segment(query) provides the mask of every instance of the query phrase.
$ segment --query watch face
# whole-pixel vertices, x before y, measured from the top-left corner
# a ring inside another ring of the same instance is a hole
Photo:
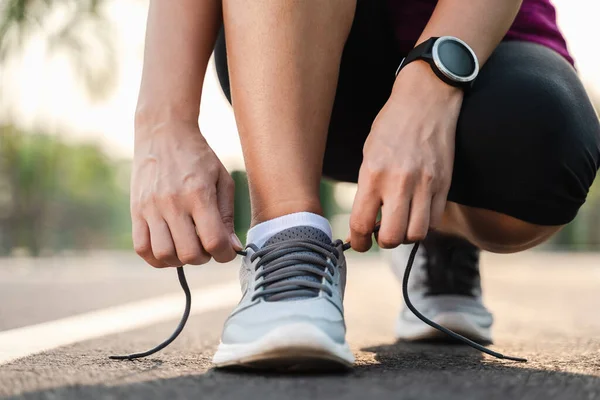
[[[432,52],[435,63],[443,74],[454,81],[463,82],[469,82],[475,79],[478,72],[478,64],[477,59],[473,51],[465,43],[458,39],[453,37],[441,37],[436,41]]]

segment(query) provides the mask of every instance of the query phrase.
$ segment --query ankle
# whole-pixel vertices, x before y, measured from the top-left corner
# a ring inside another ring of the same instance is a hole
[[[268,205],[256,206],[253,204],[252,211],[251,228],[263,222],[294,213],[307,212],[323,216],[323,211],[319,200],[287,200]]]
[[[330,243],[332,242],[332,235],[331,226],[328,220],[322,216],[309,212],[296,212],[262,222],[249,229],[247,236],[247,242],[262,247],[266,241],[283,232],[285,233],[282,237],[287,238],[306,236],[308,231],[313,231],[313,234],[307,234],[314,238],[318,237]],[[283,240],[281,237],[279,241]]]

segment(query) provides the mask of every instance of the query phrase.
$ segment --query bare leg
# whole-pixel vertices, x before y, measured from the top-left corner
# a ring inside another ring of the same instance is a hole
[[[224,0],[223,8],[233,106],[240,136],[249,179],[252,208],[252,225],[293,212],[306,211],[320,214],[319,189],[327,133],[337,82],[341,54],[352,23],[355,9],[355,1],[349,0]]]
[[[299,211],[322,212],[319,200],[319,188],[326,137],[337,81],[341,54],[352,23],[356,2],[345,0],[318,0],[302,1],[280,0],[223,0],[223,10],[227,41],[228,61],[233,104],[249,178],[252,207],[252,225],[283,215]],[[561,228],[533,225],[496,212],[468,207],[448,202],[441,231],[464,237],[484,249],[497,252],[516,252],[532,247],[544,241]]]
[[[442,225],[440,231],[464,237],[477,246],[485,250],[498,253],[512,253],[526,250],[544,242],[564,226],[544,226],[532,224],[504,214],[488,210],[461,205],[453,202],[447,202]]]

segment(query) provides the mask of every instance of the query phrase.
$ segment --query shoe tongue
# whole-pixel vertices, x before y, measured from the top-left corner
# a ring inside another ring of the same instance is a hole
[[[428,295],[458,295],[474,297],[481,296],[479,268],[479,249],[464,239],[437,233],[429,233],[427,237],[423,242],[424,257],[423,270]]]
[[[326,233],[319,229],[309,226],[298,226],[290,228],[281,231],[270,238],[264,243],[263,247],[277,243],[290,240],[297,239],[311,239],[315,240],[320,241],[326,244],[331,244],[331,239]]]
[[[298,226],[283,230],[269,238],[264,244],[263,247],[282,242],[298,239],[311,239],[319,241],[329,245],[331,244],[331,239],[326,233],[319,229],[309,226]],[[299,300],[318,296],[318,290],[307,289],[305,294],[289,298],[282,299],[281,301]],[[312,274],[300,274],[297,276],[282,280],[282,281],[299,279],[319,283],[321,279]],[[308,251],[297,252],[297,254],[308,254],[317,255],[322,258],[320,254],[307,250]],[[273,301],[277,300],[279,296],[275,295],[274,296],[270,296]],[[301,266],[306,264],[297,264]]]

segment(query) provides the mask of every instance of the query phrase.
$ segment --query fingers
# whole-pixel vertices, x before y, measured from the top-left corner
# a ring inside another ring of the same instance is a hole
[[[234,191],[233,180],[223,168],[222,177],[216,185],[208,185],[187,195],[166,196],[147,203],[143,207],[135,203],[132,208],[133,222],[133,236],[136,252],[150,264],[158,268],[188,264],[197,265],[207,263],[212,257],[219,262],[227,262],[236,258],[236,249],[241,250],[241,244],[235,235],[233,225],[233,207]]]
[[[214,204],[210,209],[203,208],[194,213],[193,218],[203,248],[218,262],[227,262],[233,260],[236,255],[231,243],[231,239],[220,218],[216,204]]]
[[[446,193],[434,194],[430,180],[426,179],[417,180],[407,177],[403,179],[395,179],[395,185],[388,185],[388,192],[381,196],[383,200],[381,225],[377,238],[379,246],[383,248],[394,248],[403,243],[412,243],[425,239],[433,221],[439,224],[443,216],[446,198]],[[370,234],[374,225],[370,223],[376,204],[366,199],[360,187],[353,208],[353,219],[351,219],[351,231],[360,232],[351,238],[353,247],[359,251],[365,251],[371,243]],[[406,182],[406,184],[400,184],[396,182]],[[417,181],[417,185],[409,184]],[[369,224],[366,223],[368,217]]]
[[[150,232],[147,224],[145,220],[140,218],[134,217],[132,220],[132,236],[135,252],[149,264],[157,268],[163,268],[168,267],[168,265],[156,259],[153,253],[150,237]]]
[[[227,262],[233,260],[236,255],[235,251],[231,243],[231,234],[226,228],[223,222],[218,205],[217,198],[217,192],[216,187],[212,193],[206,192],[199,196],[194,210],[192,216],[203,248],[218,262]]]
[[[432,199],[431,190],[427,185],[422,185],[415,189],[408,189],[402,194],[385,197],[382,209],[382,219],[381,228],[378,237],[378,243],[383,248],[394,248],[402,244],[413,243],[425,239],[429,230]]]
[[[369,250],[372,244],[372,236],[376,221],[377,215],[379,211],[381,204],[380,196],[370,190],[359,185],[352,209],[350,220],[350,238],[352,247],[355,251],[362,252]]]
[[[217,205],[221,218],[223,224],[226,230],[229,235],[231,244],[235,250],[242,250],[242,245],[234,230],[234,209],[235,187],[234,181],[226,170],[222,168],[217,185]]]
[[[429,229],[431,205],[431,195],[428,188],[423,188],[415,193],[411,201],[410,214],[408,222],[408,227],[406,233],[405,242],[412,243],[423,240],[427,235]]]
[[[445,192],[440,192],[434,195],[432,199],[431,211],[430,222],[430,227],[435,229],[441,227],[443,221],[443,217],[447,201],[447,196],[448,190],[443,191]]]
[[[150,238],[153,254],[156,259],[169,266],[182,266],[184,263],[180,260],[177,257],[176,249],[171,234],[171,232],[167,223],[163,218],[157,217],[147,220],[150,233]]]
[[[201,265],[206,263],[210,260],[211,256],[202,248],[201,243],[195,228],[194,222],[190,216],[178,216],[167,220],[167,221],[175,246],[177,258],[184,264],[197,265]]]
[[[382,214],[381,227],[378,236],[378,243],[381,248],[394,248],[403,243],[405,239],[408,225],[408,220],[410,209],[410,197],[400,194],[389,199],[385,199],[382,208]]]

